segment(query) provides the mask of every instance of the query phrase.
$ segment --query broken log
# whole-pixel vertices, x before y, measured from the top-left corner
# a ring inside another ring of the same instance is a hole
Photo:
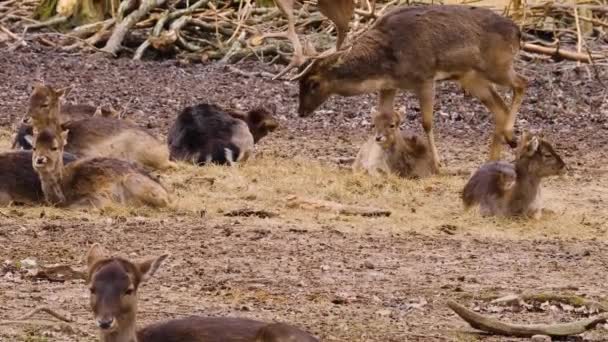
[[[287,206],[291,208],[296,208],[314,210],[320,210],[339,213],[338,214],[351,216],[378,217],[383,216],[387,217],[391,215],[391,211],[382,209],[344,204],[330,201],[314,199],[306,199],[295,196],[291,196],[287,198]]]
[[[569,323],[545,324],[538,324],[522,325],[502,322],[491,317],[485,316],[468,309],[454,301],[448,301],[447,305],[459,316],[474,328],[488,333],[505,336],[520,337],[531,337],[535,335],[544,335],[556,337],[563,337],[577,335],[594,328],[599,324],[607,321],[608,315],[604,315],[575,322]]]
[[[546,47],[530,43],[525,43],[521,45],[524,51],[543,54],[553,56],[555,56],[574,61],[578,61],[588,63],[592,63],[591,59],[599,59],[604,58],[604,56],[595,54],[590,56],[589,54],[584,53],[580,53],[559,48],[559,46],[555,47]]]
[[[164,4],[165,0],[143,0],[139,8],[131,13],[115,26],[114,31],[104,47],[100,50],[113,56],[116,56],[121,47],[122,42],[128,32],[135,24],[141,20],[153,9]]]

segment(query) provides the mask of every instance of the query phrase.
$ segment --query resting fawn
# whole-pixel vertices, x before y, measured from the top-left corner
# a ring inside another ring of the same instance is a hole
[[[65,91],[55,91],[51,86],[36,85],[30,100],[30,106],[28,111],[33,123],[33,130],[40,131],[46,128],[69,131],[68,142],[64,150],[80,157],[105,157],[121,159],[132,161],[153,169],[161,169],[174,168],[175,164],[169,161],[169,151],[166,145],[144,129],[127,120],[122,120],[111,117],[91,117],[78,120],[67,121],[62,118],[60,102],[60,98]]]
[[[137,295],[140,286],[152,277],[167,256],[163,255],[140,262],[134,262],[122,258],[109,256],[108,252],[98,244],[94,244],[87,253],[88,278],[87,282],[90,287],[90,306],[99,330],[100,342],[267,342],[313,342],[318,341],[313,336],[297,328],[282,323],[270,324],[249,319],[216,317],[199,317],[195,316],[156,323],[139,330],[136,329]]]
[[[379,112],[392,113],[395,97],[398,89],[412,89],[419,100],[422,117],[422,123],[435,164],[439,166],[439,157],[433,135],[433,108],[436,81],[447,80],[456,81],[471,94],[479,99],[494,115],[496,125],[488,159],[499,160],[504,139],[512,146],[516,146],[513,131],[516,114],[521,104],[527,83],[526,79],[513,70],[513,61],[520,48],[520,30],[514,22],[488,9],[458,5],[399,6],[383,16],[349,48],[313,61],[299,74],[299,116],[308,116],[332,95],[351,96],[379,91]],[[493,84],[510,87],[514,93],[511,107],[507,106],[494,88]]]
[[[485,216],[491,215],[506,216],[525,216],[540,219],[542,211],[541,189],[540,185],[542,178],[561,174],[565,172],[567,166],[549,142],[536,135],[524,134],[514,164],[503,162],[493,162],[485,164],[475,172],[464,188],[462,198],[466,209],[479,203],[481,214]]]
[[[32,159],[33,166],[39,176],[45,198],[49,204],[74,207],[86,207],[103,208],[113,202],[128,205],[147,205],[155,207],[164,207],[170,204],[170,195],[166,189],[142,169],[127,161],[109,158],[99,157],[79,159],[65,166],[62,158],[63,148],[69,132],[58,133],[50,129],[46,129],[39,133],[35,134],[35,144]]]
[[[432,157],[428,148],[424,141],[414,134],[402,132],[399,127],[401,120],[399,113],[393,111],[391,114],[381,113],[374,115],[373,120],[373,134],[361,148],[353,165],[354,171],[364,170],[373,175],[381,173],[389,173],[408,178],[417,178],[426,177],[437,172]]]

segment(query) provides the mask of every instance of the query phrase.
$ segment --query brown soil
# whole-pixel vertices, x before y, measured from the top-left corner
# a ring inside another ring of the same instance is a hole
[[[181,199],[181,209],[157,211],[116,207],[101,214],[42,208],[2,208],[0,217],[0,319],[12,320],[40,304],[73,314],[76,330],[40,324],[43,315],[28,323],[0,324],[0,341],[95,341],[95,328],[87,305],[88,289],[82,280],[55,282],[33,279],[21,259],[32,258],[40,265],[63,264],[82,269],[84,254],[92,242],[100,242],[114,252],[137,258],[169,251],[171,257],[140,291],[140,325],[191,314],[224,315],[290,322],[309,330],[325,341],[510,341],[515,339],[478,335],[444,305],[447,299],[456,299],[485,313],[516,322],[566,322],[592,315],[591,309],[570,308],[553,297],[523,309],[488,303],[492,299],[509,293],[576,295],[599,302],[604,301],[607,269],[608,169],[608,92],[589,69],[571,63],[553,64],[520,63],[520,70],[532,80],[516,126],[542,129],[564,157],[571,169],[566,176],[545,182],[546,207],[553,212],[538,222],[480,218],[475,211],[463,213],[458,196],[467,176],[443,176],[421,181],[380,180],[353,174],[336,164],[339,158],[353,157],[369,130],[369,113],[375,97],[333,98],[311,119],[296,117],[297,86],[289,82],[239,76],[217,64],[189,65],[173,61],[153,62],[95,59],[44,50],[13,52],[0,51],[0,124],[3,150],[8,148],[12,124],[22,116],[38,70],[46,82],[60,86],[73,85],[68,102],[110,103],[116,108],[126,108],[129,117],[162,137],[181,107],[204,101],[244,109],[263,103],[276,103],[282,128],[261,142],[256,160],[235,168],[181,166],[179,170],[163,177]],[[493,123],[486,109],[453,85],[443,84],[438,92],[435,121],[440,152],[449,171],[472,171],[484,160]],[[357,217],[293,208],[284,203],[290,195],[389,209],[393,215],[382,218]],[[407,113],[406,128],[420,132],[418,105],[409,94],[400,96],[399,105]],[[231,211],[244,208],[272,213],[269,218],[226,216]],[[606,341],[608,336],[604,326],[571,340]],[[249,61],[237,67],[247,71],[273,68]],[[608,71],[598,76],[607,81]]]

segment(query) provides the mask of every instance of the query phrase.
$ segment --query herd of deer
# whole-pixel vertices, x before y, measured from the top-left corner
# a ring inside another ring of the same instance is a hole
[[[301,45],[297,39],[292,12],[294,0],[275,0],[289,20],[288,38],[294,43],[294,65],[299,66],[299,116],[308,116],[332,95],[350,96],[379,91],[379,107],[373,115],[373,134],[360,150],[352,168],[373,174],[390,173],[412,178],[425,177],[440,172],[440,160],[433,136],[433,104],[436,80],[453,80],[478,99],[494,114],[495,126],[488,162],[473,174],[461,195],[466,208],[479,203],[483,215],[522,215],[538,218],[541,212],[539,189],[541,178],[565,172],[565,164],[550,144],[539,136],[525,133],[517,145],[513,132],[516,113],[520,107],[527,81],[512,68],[520,43],[520,31],[512,21],[486,9],[464,6],[424,6],[400,7],[384,15],[349,47],[341,49],[354,8],[352,0],[318,0],[319,8],[337,25],[338,39],[336,51],[316,56],[305,68]],[[177,160],[201,165],[212,162],[226,164],[244,161],[251,157],[255,143],[279,126],[272,114],[275,109],[257,108],[245,113],[226,110],[212,104],[202,104],[185,108],[170,129],[166,145],[130,120],[117,118],[114,111],[82,105],[61,105],[61,99],[68,91],[36,83],[31,94],[28,112],[14,139],[14,150],[0,155],[0,204],[21,203],[45,203],[58,206],[102,208],[112,202],[127,205],[173,206],[176,200],[150,171],[174,168]],[[287,324],[270,324],[246,319],[193,317],[156,324],[136,331],[135,322],[138,287],[154,274],[167,255],[138,263],[112,256],[99,245],[93,245],[87,257],[91,307],[101,334],[101,342],[179,341],[237,341],[294,342],[317,341],[309,334]],[[400,130],[401,116],[392,108],[398,88],[413,90],[419,100],[426,139]],[[503,142],[517,148],[515,163],[499,161]],[[513,92],[512,104],[508,108],[493,85],[509,86]]]

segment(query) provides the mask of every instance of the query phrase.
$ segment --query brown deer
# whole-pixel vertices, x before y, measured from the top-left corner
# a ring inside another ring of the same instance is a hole
[[[139,262],[134,262],[123,258],[110,256],[108,252],[98,244],[94,244],[89,250],[86,257],[88,270],[87,282],[90,287],[90,306],[95,318],[101,342],[166,342],[170,341],[189,342],[312,342],[319,341],[306,332],[282,323],[270,324],[249,319],[216,317],[201,317],[195,316],[156,323],[139,330],[136,329],[137,295],[140,285],[149,280],[168,256],[167,254]]]
[[[0,206],[5,206],[13,204],[25,204],[30,205],[44,203],[44,196],[38,175],[32,167],[32,151],[11,151],[0,154]],[[64,154],[63,161],[66,164],[75,160],[75,156],[68,154]]]
[[[44,129],[41,133],[36,132],[34,150],[32,157],[33,168],[38,173],[45,198],[49,204],[76,208],[83,207],[90,207],[101,209],[114,202],[125,205],[146,205],[154,207],[166,207],[172,203],[171,196],[167,190],[147,173],[132,163],[122,160],[101,157],[80,159],[65,166],[61,157],[68,133],[67,130],[59,133],[50,129]]]
[[[118,112],[111,107],[103,106],[94,107],[94,106],[83,104],[64,104],[60,106],[60,116],[59,114],[60,125],[70,121],[74,121],[91,117],[98,116],[114,118],[118,117]],[[31,118],[27,115],[21,122],[13,136],[11,149],[20,149],[31,150],[33,146],[33,126],[29,124]]]
[[[390,114],[379,113],[373,117],[373,128],[374,134],[361,148],[353,165],[355,171],[364,170],[373,175],[384,174],[395,174],[401,177],[410,178],[422,178],[437,173],[432,157],[425,142],[416,135],[400,131],[401,117],[397,111]]]
[[[540,220],[542,213],[541,189],[540,185],[542,178],[561,174],[565,172],[567,166],[549,142],[536,135],[531,135],[526,132],[523,136],[514,164],[499,161],[485,164],[473,174],[463,190],[462,199],[466,209],[476,204],[480,204],[480,213],[485,216],[493,215],[504,216],[525,216]]]
[[[32,96],[28,112],[33,121],[32,134],[34,130],[41,131],[46,128],[53,130],[63,130],[70,131],[64,151],[72,153],[80,157],[104,157],[120,159],[136,162],[146,167],[162,170],[170,168],[175,168],[175,164],[169,160],[169,151],[166,145],[157,139],[146,130],[127,120],[120,120],[116,118],[99,116],[67,121],[63,119],[61,113],[60,98],[64,92],[55,91],[52,87],[36,85]],[[27,140],[29,130],[24,130],[19,133],[15,140]]]
[[[348,31],[350,21],[355,11],[355,6],[353,0],[318,0],[317,4],[320,12],[332,21],[336,27],[337,35],[336,46],[336,50],[339,50],[346,38]],[[288,21],[288,29],[286,33],[276,33],[266,34],[261,38],[271,38],[284,37],[288,39],[292,44],[294,52],[290,64],[273,78],[278,79],[293,68],[298,67],[305,63],[307,59],[295,29],[296,20],[293,14],[295,0],[275,0],[276,4]],[[372,14],[375,7],[375,0],[373,0],[373,5],[370,5]]]
[[[397,89],[413,90],[419,100],[423,126],[436,165],[439,166],[439,157],[433,135],[433,106],[435,94],[435,82],[441,80],[451,80],[459,82],[462,87],[478,99],[495,115],[495,130],[490,149],[490,160],[499,160],[501,152],[501,145],[504,139],[512,146],[517,145],[512,134],[516,114],[521,104],[527,83],[526,79],[514,70],[513,61],[520,48],[520,31],[516,24],[488,9],[458,5],[428,5],[424,6],[400,7],[383,16],[349,48],[316,60],[307,66],[299,77],[299,115],[303,117],[310,115],[333,94],[352,96],[379,91],[379,112],[392,113]],[[509,109],[494,88],[493,84],[511,87],[514,97]]]

